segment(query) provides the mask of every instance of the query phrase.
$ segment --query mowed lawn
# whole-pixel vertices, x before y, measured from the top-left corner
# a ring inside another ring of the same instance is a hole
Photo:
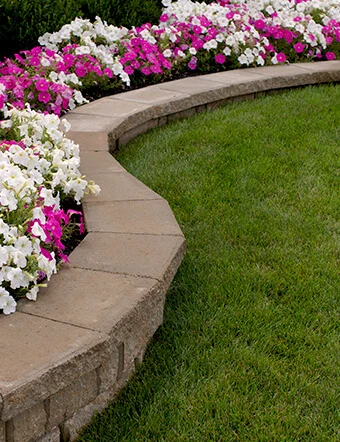
[[[187,240],[187,253],[168,294],[164,323],[149,346],[144,362],[116,402],[94,421],[79,441],[152,441],[156,442],[169,441],[269,441],[340,441],[340,86],[328,85],[286,92],[282,94],[234,104],[178,122],[139,137],[123,149],[116,157],[130,172],[169,201]]]

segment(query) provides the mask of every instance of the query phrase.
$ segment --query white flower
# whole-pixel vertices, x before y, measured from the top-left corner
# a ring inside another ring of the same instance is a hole
[[[22,287],[28,287],[30,280],[30,279],[27,274],[24,273],[21,268],[12,267],[8,266],[5,270],[5,280],[9,281],[10,282],[10,286],[12,289],[16,289]]]
[[[3,309],[6,304],[6,298],[10,297],[9,296],[9,292],[5,289],[6,288],[0,287],[0,309]]]
[[[39,238],[43,241],[47,240],[46,239],[46,235],[44,231],[38,222],[34,222],[34,223],[31,229],[32,233],[34,236]]]
[[[0,266],[3,266],[4,264],[8,264],[10,257],[10,255],[8,251],[6,245],[5,247],[1,246],[0,247]]]
[[[15,241],[14,246],[17,249],[21,251],[24,256],[27,256],[31,254],[33,250],[32,243],[28,237],[26,236],[21,236]]]
[[[8,296],[4,298],[3,307],[2,305],[3,313],[6,315],[10,314],[15,312],[17,303],[16,302],[12,296]]]
[[[26,298],[33,301],[36,301],[38,292],[39,291],[39,287],[38,286],[34,286],[31,290],[26,293]]]

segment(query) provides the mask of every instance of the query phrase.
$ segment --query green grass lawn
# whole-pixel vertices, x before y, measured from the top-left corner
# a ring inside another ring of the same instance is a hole
[[[169,201],[187,240],[187,254],[172,285],[165,310],[165,320],[148,349],[144,362],[117,402],[95,420],[83,434],[81,441],[243,441],[340,441],[340,89],[337,85],[284,92],[280,95],[234,104],[178,122],[139,137],[128,145],[117,157],[124,167]]]

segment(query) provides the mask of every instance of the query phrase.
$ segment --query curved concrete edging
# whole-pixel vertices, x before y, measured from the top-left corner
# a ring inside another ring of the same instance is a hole
[[[212,74],[165,83],[104,98],[79,108],[66,116],[73,126],[69,137],[81,145],[82,172],[102,186],[102,193],[98,198],[86,197],[83,204],[88,235],[70,256],[70,265],[65,265],[50,281],[48,288],[42,290],[37,303],[23,301],[19,303],[18,312],[10,316],[0,315],[1,352],[4,356],[0,360],[0,442],[50,442],[75,440],[81,428],[89,422],[94,412],[102,410],[117,394],[134,372],[136,361],[141,361],[148,342],[162,321],[166,292],[185,253],[185,239],[166,201],[126,172],[109,153],[141,133],[180,117],[189,116],[232,100],[252,98],[270,91],[300,86],[340,81],[340,61],[325,62],[256,68]]]

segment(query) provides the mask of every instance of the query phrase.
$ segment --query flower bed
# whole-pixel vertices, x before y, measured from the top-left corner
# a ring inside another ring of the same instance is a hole
[[[60,202],[70,197],[79,203],[85,191],[98,192],[98,186],[86,181],[79,172],[79,147],[66,138],[63,132],[70,128],[65,121],[61,124],[59,116],[86,102],[86,97],[99,90],[102,95],[123,90],[130,86],[138,86],[162,81],[194,72],[203,73],[249,66],[260,66],[300,61],[331,60],[340,57],[340,6],[336,0],[321,1],[315,0],[250,0],[239,3],[233,0],[219,0],[208,5],[182,0],[173,3],[169,0],[163,0],[164,10],[158,26],[146,24],[138,28],[128,29],[109,26],[98,17],[93,24],[89,20],[77,19],[54,34],[46,34],[39,39],[40,46],[16,55],[0,64],[0,156],[1,172],[0,207],[1,211],[0,230],[1,235],[0,256],[0,308],[6,315],[16,310],[16,299],[22,295],[35,301],[43,276],[49,279],[56,270],[56,257],[66,260],[62,238],[72,217],[79,216],[78,211],[64,209]],[[82,230],[82,220],[76,220]]]

